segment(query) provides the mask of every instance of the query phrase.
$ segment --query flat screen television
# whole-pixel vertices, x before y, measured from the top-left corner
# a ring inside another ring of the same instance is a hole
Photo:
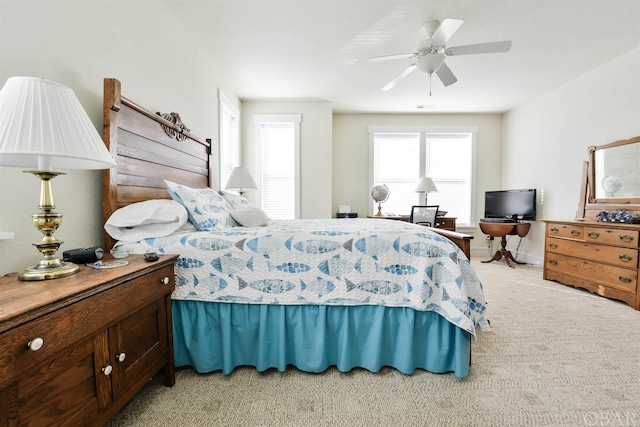
[[[484,218],[507,219],[515,221],[525,220],[526,221],[536,221],[536,189],[520,189],[518,190],[509,190],[489,191],[485,192],[485,209]]]

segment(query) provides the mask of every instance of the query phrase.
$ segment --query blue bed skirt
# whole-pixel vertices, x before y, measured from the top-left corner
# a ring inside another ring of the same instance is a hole
[[[412,309],[374,306],[268,305],[238,304],[172,300],[175,366],[189,366],[202,373],[221,370],[225,374],[231,373],[236,367],[247,365],[263,371],[274,367],[283,372],[290,364],[305,372],[323,372],[332,365],[345,372],[359,366],[375,373],[387,365],[409,375],[419,368],[436,373],[453,372],[458,377],[466,377],[469,373],[471,338],[469,333],[458,328],[436,313],[416,311]]]

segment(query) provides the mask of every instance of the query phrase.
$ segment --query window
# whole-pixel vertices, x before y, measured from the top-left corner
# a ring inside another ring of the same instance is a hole
[[[220,189],[225,187],[232,172],[233,168],[240,165],[239,121],[240,117],[239,110],[223,92],[219,90],[219,130],[220,134],[219,138],[220,144]]]
[[[253,118],[257,126],[257,134],[260,153],[259,158],[259,177],[260,185],[259,204],[264,212],[272,219],[295,219],[300,217],[299,196],[300,169],[299,164],[300,128],[301,115],[257,115]]]
[[[447,216],[456,217],[458,226],[471,225],[473,198],[473,167],[475,134],[478,130],[474,127],[370,127],[371,155],[371,186],[382,184],[387,185],[390,191],[390,197],[382,206],[382,213],[409,214],[412,205],[422,204],[424,200],[424,193],[415,193],[415,187],[421,177],[428,176],[432,178],[439,192],[428,193],[428,204],[440,205],[440,209],[448,212]],[[371,198],[371,212],[377,213],[377,206]]]
[[[373,172],[374,181],[373,185],[384,184],[390,189],[390,198],[382,204],[382,213],[408,214],[412,205],[418,204],[418,194],[414,190],[420,176],[420,135],[416,133],[409,133],[405,134],[375,134],[374,139]],[[377,213],[377,204],[374,211]]]

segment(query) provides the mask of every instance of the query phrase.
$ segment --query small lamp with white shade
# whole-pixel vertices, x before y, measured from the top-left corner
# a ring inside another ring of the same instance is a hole
[[[415,192],[424,193],[424,205],[427,205],[427,194],[430,192],[436,192],[438,191],[433,181],[430,177],[422,177],[415,188]]]
[[[43,256],[38,264],[23,271],[18,276],[20,280],[43,280],[68,276],[77,272],[80,268],[75,264],[59,260],[55,254],[63,242],[52,236],[62,222],[62,214],[56,213],[50,181],[57,176],[63,174],[60,170],[95,170],[111,168],[116,165],[98,133],[72,90],[56,82],[32,77],[11,77],[0,91],[0,166],[19,167],[41,179],[40,212],[32,215],[34,226],[44,235],[41,241],[34,244]]]
[[[247,168],[240,166],[234,168],[229,179],[225,188],[227,190],[231,190],[238,191],[241,196],[248,190],[257,190],[257,187],[250,173]]]

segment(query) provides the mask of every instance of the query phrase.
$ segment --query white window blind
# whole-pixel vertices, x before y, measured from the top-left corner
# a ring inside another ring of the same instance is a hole
[[[382,213],[387,214],[408,214],[410,207],[418,202],[417,194],[413,191],[419,179],[420,163],[420,134],[374,134],[374,160],[373,165],[374,185],[386,185],[390,191],[390,198],[382,204]],[[377,213],[377,203],[373,210]]]
[[[260,206],[270,219],[295,219],[300,217],[299,200],[299,137],[300,115],[287,115],[283,116],[275,115],[257,115],[256,119],[260,149],[260,170],[259,175],[260,185]]]
[[[239,117],[239,111],[224,94],[220,90],[219,95],[219,107],[220,135],[219,139],[220,143],[220,188],[225,187],[232,172],[233,168],[240,165]]]
[[[412,205],[419,205],[424,203],[424,193],[416,193],[415,188],[420,178],[426,176],[432,178],[439,191],[428,193],[428,205],[439,205],[440,209],[448,212],[447,216],[456,217],[458,226],[471,225],[473,198],[472,183],[473,169],[473,146],[474,134],[470,132],[405,132],[397,131],[392,133],[378,132],[371,132],[372,144],[371,165],[372,185],[386,184],[390,191],[390,198],[382,204],[382,214],[409,214]],[[372,212],[377,214],[377,205],[371,199]]]
[[[472,176],[472,134],[426,134],[425,164],[425,175],[433,179],[439,192],[428,193],[428,204],[440,205],[440,210],[448,211],[447,216],[456,217],[456,222],[461,225],[471,224]]]

